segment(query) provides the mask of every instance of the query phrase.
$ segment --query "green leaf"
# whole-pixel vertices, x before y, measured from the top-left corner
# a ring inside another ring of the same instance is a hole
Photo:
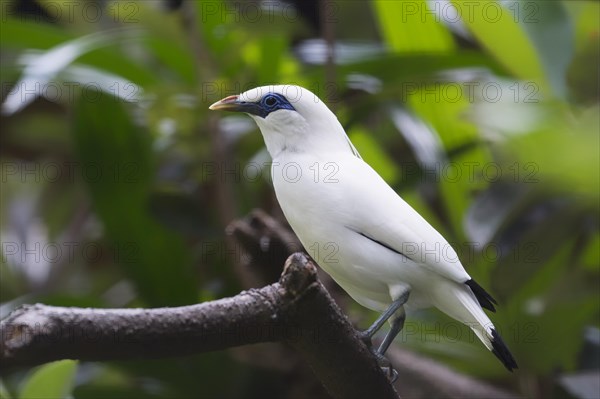
[[[102,43],[110,39],[113,35],[105,34],[93,34],[66,41],[38,55],[30,55],[23,70],[23,74],[20,80],[15,86],[15,90],[9,94],[2,105],[2,112],[10,114],[18,111],[34,100],[35,96],[26,97],[24,94],[28,87],[45,86],[57,77],[59,73],[71,64],[82,55],[96,48]]]
[[[31,51],[27,54],[27,58],[21,57],[20,62],[24,64],[22,76],[2,104],[2,111],[7,114],[12,114],[22,109],[35,99],[35,95],[25,95],[26,91],[36,87],[35,94],[40,96],[45,90],[38,89],[50,84],[54,85],[57,81],[64,80],[69,83],[72,89],[73,83],[77,83],[85,87],[89,85],[96,87],[100,87],[109,92],[121,87],[129,93],[116,93],[116,95],[124,95],[132,99],[139,94],[140,90],[128,81],[108,73],[85,67],[72,65],[77,60],[86,62],[86,56],[102,47],[113,45],[121,39],[128,37],[126,33],[115,30],[86,35],[70,40],[61,42],[45,51],[35,54]],[[119,56],[115,57],[116,52],[112,52],[104,50],[99,53],[107,54],[107,60],[117,61],[118,69],[122,72],[127,72],[123,66],[128,62],[119,62]],[[137,79],[143,78],[144,73],[136,74],[129,73]],[[107,70],[114,69],[114,64],[104,64]],[[106,61],[103,57],[100,64]],[[90,59],[98,56],[97,54]]]
[[[445,27],[438,20],[428,6],[428,2],[424,0],[419,0],[407,2],[399,1],[384,1],[380,0],[372,3],[375,10],[375,14],[379,22],[379,26],[384,40],[392,51],[402,53],[449,52],[453,50],[455,46],[452,36]]]
[[[175,44],[163,38],[152,36],[147,38],[146,44],[150,51],[163,63],[172,71],[177,73],[184,81],[192,87],[197,84],[197,76],[195,66],[189,52],[185,47],[175,43]]]
[[[532,80],[538,83],[543,90],[549,88],[541,61],[534,46],[515,16],[498,1],[490,0],[485,0],[477,2],[471,2],[467,0],[453,0],[452,2],[461,12],[463,22],[483,47],[515,76],[524,80]]]
[[[599,265],[600,267],[600,233],[596,232],[589,240],[585,246],[582,251],[581,258],[582,266],[587,270],[592,271],[598,273],[600,272]]]
[[[10,399],[12,398],[10,394],[6,388],[2,380],[0,378],[0,399]]]
[[[581,2],[568,1],[566,2],[561,2],[567,10],[575,22],[575,42],[576,50],[580,51],[595,37],[597,38],[600,27],[600,20],[598,16],[600,13],[600,3],[591,1]]]
[[[575,22],[575,40],[576,54],[569,68],[568,75],[568,79],[573,99],[590,104],[598,103],[599,96],[600,78],[598,73],[598,66],[600,58],[600,20],[597,15],[600,15],[600,3],[596,2],[566,2],[565,4]]]
[[[197,84],[197,72],[193,52],[189,51],[189,41],[188,34],[184,31],[180,15],[175,13],[168,14],[147,2],[139,1],[134,3],[126,2],[120,2],[114,1],[114,7],[120,6],[126,8],[117,14],[120,16],[125,16],[132,13],[126,9],[131,9],[135,8],[135,18],[139,19],[145,29],[146,35],[145,43],[150,51],[163,63],[168,67],[170,71],[176,72],[186,83],[193,87]]]
[[[286,51],[288,47],[287,39],[281,35],[269,35],[261,38],[259,42],[260,50],[260,63],[258,71],[259,77],[259,82],[262,84],[267,84],[275,82],[278,82],[281,70],[281,65]]]
[[[239,16],[234,12],[228,12],[231,6],[222,0],[218,0],[207,2],[192,2],[196,13],[196,24],[202,31],[200,34],[213,56],[218,57],[228,53],[231,49],[230,45],[232,41],[232,27]]]
[[[535,167],[536,178],[550,190],[564,193],[579,194],[578,199],[588,203],[597,208],[600,195],[600,159],[597,152],[600,147],[600,136],[597,131],[600,121],[596,105],[580,112],[576,120],[571,120],[571,115],[557,112],[541,124],[533,128],[529,134],[518,135],[510,138],[506,145],[505,151],[519,160],[523,165],[530,164]]]
[[[433,127],[441,140],[446,153],[480,140],[475,125],[465,120],[464,116],[469,109],[468,95],[463,87],[457,84],[443,84],[439,84],[425,86],[408,97],[408,103],[412,110]],[[461,239],[465,238],[463,230],[463,221],[471,201],[473,190],[486,188],[487,182],[481,178],[481,173],[487,166],[491,159],[489,152],[482,146],[473,146],[468,150],[462,151],[451,158],[448,156],[447,162],[440,162],[434,167],[447,218],[451,221],[453,230]]]
[[[47,49],[69,40],[75,39],[75,36],[55,26],[49,24],[35,23],[16,18],[6,17],[0,26],[0,46],[11,48],[28,48]]]
[[[373,75],[385,82],[384,89],[379,96],[380,98],[386,95],[392,96],[396,99],[401,98],[406,98],[406,93],[418,87],[427,79],[438,82],[439,78],[432,79],[431,76],[441,71],[453,69],[486,67],[498,76],[507,75],[506,69],[492,58],[480,52],[468,51],[460,51],[459,53],[445,54],[388,54],[367,60],[338,66],[339,77],[345,79],[347,75],[359,71],[363,74]],[[340,80],[338,84],[346,84],[345,81]]]
[[[181,238],[161,225],[151,216],[149,203],[154,173],[154,165],[151,148],[152,142],[150,136],[133,124],[129,115],[117,99],[100,93],[84,92],[77,103],[75,114],[74,134],[79,156],[94,207],[117,251],[115,259],[134,281],[140,294],[148,304],[157,306],[189,304],[196,301],[196,289],[191,267],[191,256]]]
[[[138,84],[145,85],[157,82],[157,77],[148,69],[148,65],[143,65],[133,61],[129,56],[119,51],[115,51],[114,47],[122,44],[120,40],[114,40],[121,37],[131,39],[141,38],[142,34],[137,36],[138,32],[124,30],[116,32],[103,32],[104,40],[98,40],[99,44],[106,47],[101,48],[95,47],[88,53],[80,54],[77,61],[121,76]],[[0,26],[0,44],[3,48],[52,50],[56,47],[64,45],[68,42],[74,43],[81,42],[82,37],[72,35],[62,30],[47,24],[25,22],[15,18],[6,18]]]
[[[585,300],[573,301],[564,301],[553,306],[538,317],[534,317],[530,322],[521,323],[524,329],[514,331],[521,334],[515,336],[518,346],[518,351],[524,360],[522,364],[529,369],[533,369],[540,373],[548,373],[559,367],[568,370],[574,369],[583,342],[581,338],[585,326],[589,324],[598,311],[597,298],[589,298]]]
[[[494,262],[495,266],[490,277],[491,286],[497,294],[497,298],[501,301],[513,298],[518,290],[531,283],[532,279],[542,278],[541,270],[547,269],[547,263],[556,259],[564,254],[566,242],[575,235],[581,226],[582,210],[574,204],[563,202],[549,195],[542,199],[535,199],[535,188],[529,187],[530,196],[523,198],[517,198],[509,213],[505,218],[505,222],[496,233],[490,245],[487,257],[489,261]],[[535,223],[530,223],[531,215],[538,215]],[[569,265],[573,260],[562,260],[562,265]]]
[[[513,1],[508,7],[520,24],[528,34],[537,51],[544,70],[555,94],[562,98],[566,98],[567,93],[566,74],[574,53],[574,27],[570,17],[565,8],[563,2],[557,1],[536,0],[524,2]]]
[[[73,360],[62,360],[44,365],[39,368],[28,378],[20,392],[19,399],[54,399],[67,398],[70,396],[73,386],[74,378],[77,368],[78,362]]]

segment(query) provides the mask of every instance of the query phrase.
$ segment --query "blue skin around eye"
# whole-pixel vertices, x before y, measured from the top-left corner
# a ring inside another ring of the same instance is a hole
[[[283,95],[276,93],[269,93],[263,97],[260,102],[260,105],[266,113],[266,115],[277,110],[282,109],[295,110],[293,106],[289,102]],[[267,103],[272,103],[271,106]],[[275,102],[273,103],[273,99]]]
[[[292,110],[296,110],[287,99],[282,95],[278,93],[267,93],[264,97],[257,102],[239,102],[234,110],[244,112],[265,118],[272,112],[282,109]]]
[[[245,112],[265,118],[272,112],[282,109],[295,110],[295,109],[290,103],[283,95],[276,93],[267,93],[262,99],[257,102],[246,102],[240,103],[240,109],[238,110]],[[274,104],[269,105],[273,100],[275,100]]]

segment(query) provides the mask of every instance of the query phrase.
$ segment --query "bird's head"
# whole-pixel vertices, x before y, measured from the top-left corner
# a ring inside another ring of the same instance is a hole
[[[247,113],[255,120],[260,129],[269,152],[274,159],[285,151],[293,152],[320,151],[355,151],[336,117],[329,109],[315,94],[299,86],[291,85],[260,86],[237,95],[227,97],[209,106],[210,110],[222,110]]]

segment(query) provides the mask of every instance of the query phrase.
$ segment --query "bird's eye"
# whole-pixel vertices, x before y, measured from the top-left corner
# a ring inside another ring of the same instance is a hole
[[[267,96],[269,97],[265,98],[265,104],[268,106],[273,106],[277,103],[277,99],[273,96]]]

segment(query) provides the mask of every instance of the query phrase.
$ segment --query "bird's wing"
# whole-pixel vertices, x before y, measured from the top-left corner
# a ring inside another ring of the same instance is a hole
[[[348,227],[389,249],[402,254],[416,263],[452,280],[463,283],[470,279],[452,246],[427,221],[399,196],[392,189],[370,166],[357,158],[353,160],[346,158],[343,164],[349,166],[346,170],[352,178],[344,179],[345,194],[352,196],[347,200],[352,202],[352,210],[349,214]]]

